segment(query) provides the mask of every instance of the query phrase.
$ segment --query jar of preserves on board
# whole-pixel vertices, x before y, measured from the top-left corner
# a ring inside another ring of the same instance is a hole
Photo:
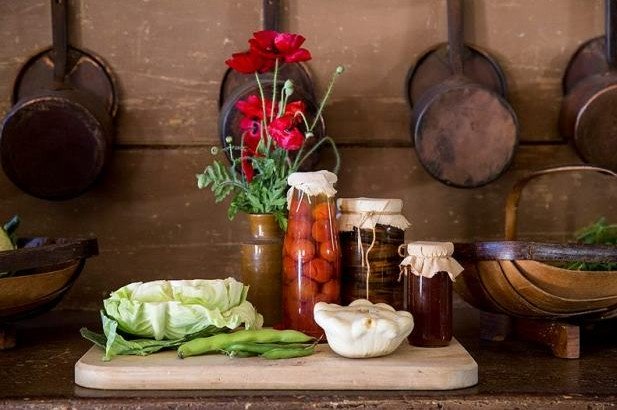
[[[341,291],[342,303],[346,305],[357,299],[367,299],[374,303],[386,303],[398,310],[404,309],[403,287],[399,280],[401,257],[398,252],[399,246],[404,243],[405,231],[410,225],[408,221],[402,214],[402,199],[354,198],[340,198],[337,202],[340,213],[339,224],[342,259]]]
[[[340,303],[340,249],[336,215],[335,190],[333,186],[337,179],[336,174],[326,171],[292,173],[288,178],[289,189],[288,196],[289,219],[283,245],[283,324],[285,328],[296,329],[315,337],[323,336],[323,331],[313,319],[313,307],[317,302]]]
[[[401,247],[401,251],[406,250],[404,259],[401,264],[401,271],[405,276],[405,285],[407,304],[407,309],[414,317],[414,328],[408,339],[412,345],[424,347],[443,347],[449,344],[453,335],[452,298],[452,282],[464,269],[452,256],[454,248],[453,244],[448,242],[412,242]]]

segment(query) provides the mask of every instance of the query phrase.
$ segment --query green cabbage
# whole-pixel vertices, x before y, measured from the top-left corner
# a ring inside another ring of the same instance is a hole
[[[232,278],[211,280],[181,280],[142,282],[131,283],[113,292],[108,299],[104,300],[105,314],[118,323],[118,329],[133,335],[161,340],[173,340],[197,333],[211,326],[233,329],[243,324],[247,328],[260,328],[263,324],[263,318],[246,299],[248,287]]]

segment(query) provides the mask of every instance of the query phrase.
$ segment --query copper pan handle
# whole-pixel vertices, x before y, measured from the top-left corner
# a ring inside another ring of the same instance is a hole
[[[612,176],[617,177],[617,173],[607,169],[599,167],[587,165],[574,165],[570,166],[564,166],[546,169],[534,172],[523,178],[517,181],[510,191],[506,199],[505,214],[505,241],[516,241],[517,231],[517,213],[522,191],[529,182],[544,175],[569,172],[584,172],[593,171]]]
[[[605,0],[605,45],[606,59],[610,70],[617,70],[617,27],[614,26],[617,24],[617,0]]]
[[[67,9],[66,0],[51,0],[52,22],[52,42],[53,46],[54,74],[54,86],[58,88],[62,88],[65,82],[68,46],[67,13]]]
[[[279,0],[263,0],[263,29],[266,30],[280,31],[280,20],[279,16],[280,2]]]
[[[463,35],[463,15],[462,0],[447,0],[448,39],[448,52],[450,67],[452,71],[453,75],[463,75],[463,59],[462,55],[464,46]]]

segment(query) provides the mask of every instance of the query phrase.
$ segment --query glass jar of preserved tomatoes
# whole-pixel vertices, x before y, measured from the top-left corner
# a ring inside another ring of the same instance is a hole
[[[398,310],[404,309],[403,287],[399,280],[401,257],[398,252],[399,246],[404,243],[405,230],[410,224],[402,214],[402,199],[354,198],[339,198],[337,203],[340,214],[339,224],[342,259],[342,288],[341,293],[342,303],[346,305],[357,299],[365,298],[374,303],[386,303]]]
[[[405,276],[405,287],[407,295],[407,309],[414,317],[414,327],[408,339],[412,345],[424,347],[439,347],[446,346],[450,343],[453,334],[452,301],[452,282],[463,270],[462,266],[451,256],[454,248],[452,243],[434,242],[413,242],[406,245],[406,256],[401,265],[401,269]]]
[[[283,243],[283,281],[282,288],[283,324],[285,328],[296,329],[315,337],[322,337],[323,331],[313,319],[313,307],[317,302],[340,303],[340,250],[336,216],[335,191],[333,186],[337,179],[336,174],[326,171],[292,173],[288,178],[289,185],[288,200],[289,220]]]

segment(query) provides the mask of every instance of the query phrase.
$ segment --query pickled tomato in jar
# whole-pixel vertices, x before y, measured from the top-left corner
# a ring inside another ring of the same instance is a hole
[[[288,198],[289,219],[283,247],[283,283],[282,287],[283,301],[283,324],[285,328],[296,329],[315,337],[322,337],[323,331],[313,320],[313,307],[317,302],[340,303],[340,262],[341,258],[336,219],[336,207],[331,185],[337,180],[334,174],[324,175],[324,171],[312,173],[296,173],[291,175],[289,183],[292,188]],[[294,185],[293,175],[297,175],[300,183]]]

